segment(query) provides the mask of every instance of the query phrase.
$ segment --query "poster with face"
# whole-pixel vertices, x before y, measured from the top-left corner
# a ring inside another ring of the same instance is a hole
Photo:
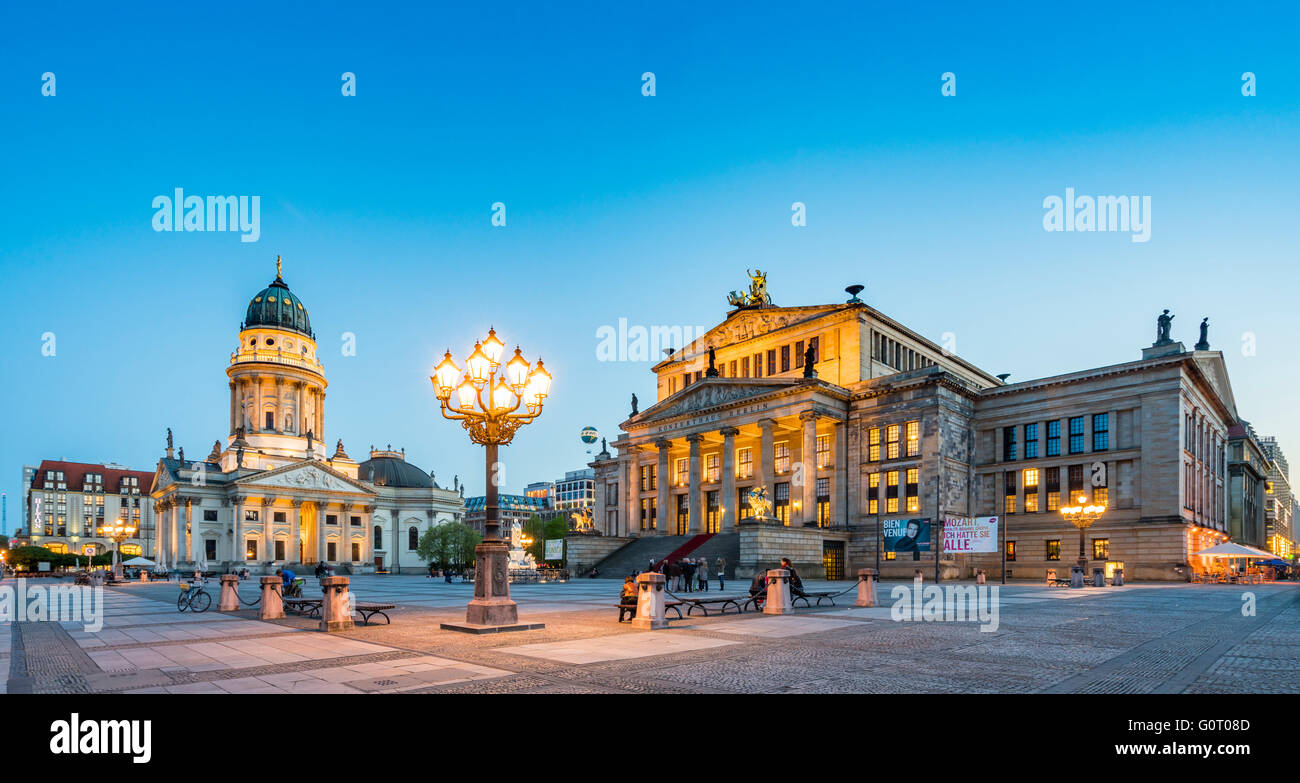
[[[887,519],[882,521],[882,529],[883,547],[885,551],[902,552],[930,552],[930,532],[931,524],[929,519]]]

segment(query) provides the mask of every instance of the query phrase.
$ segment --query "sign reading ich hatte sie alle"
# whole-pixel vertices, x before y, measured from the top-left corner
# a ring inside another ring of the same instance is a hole
[[[999,516],[970,518],[966,517],[945,517],[943,532],[943,547],[945,552],[954,553],[992,553],[998,551],[998,530]]]

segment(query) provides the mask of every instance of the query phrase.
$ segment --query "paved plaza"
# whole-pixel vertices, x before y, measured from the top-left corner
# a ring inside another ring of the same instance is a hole
[[[545,630],[477,636],[439,630],[439,622],[462,619],[473,587],[414,576],[357,576],[351,584],[360,601],[396,604],[392,622],[324,635],[308,617],[261,622],[253,610],[222,614],[215,610],[219,584],[209,582],[214,607],[203,615],[176,612],[176,582],[105,589],[103,629],[90,634],[78,623],[26,622],[0,626],[0,665],[9,677],[0,683],[9,693],[438,693],[511,692],[534,693],[809,693],[1104,692],[1219,693],[1300,691],[1300,648],[1300,585],[1290,583],[1248,586],[1147,583],[1077,590],[1024,583],[1001,587],[997,631],[981,632],[979,622],[901,622],[890,619],[890,583],[880,583],[877,608],[853,608],[853,591],[837,599],[838,606],[796,610],[795,615],[729,614],[673,620],[668,630],[647,631],[616,623],[619,580],[595,580],[513,586],[522,620],[545,622]],[[844,590],[852,583],[808,582],[809,590]],[[240,584],[244,601],[256,599],[256,580]],[[1254,594],[1254,616],[1242,615],[1243,593]],[[745,583],[734,583],[726,593],[743,593]]]

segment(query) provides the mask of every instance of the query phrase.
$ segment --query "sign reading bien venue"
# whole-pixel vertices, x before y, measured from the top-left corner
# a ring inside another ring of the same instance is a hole
[[[999,516],[970,518],[966,517],[948,517],[944,519],[943,536],[943,551],[953,553],[992,553],[998,551],[998,532]]]
[[[930,551],[930,519],[887,519],[881,521],[884,551],[920,553]]]

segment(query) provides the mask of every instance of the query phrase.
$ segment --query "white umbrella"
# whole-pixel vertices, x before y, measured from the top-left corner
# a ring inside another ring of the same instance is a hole
[[[123,565],[128,566],[152,566],[157,564],[155,562],[143,557],[138,556],[124,562]]]
[[[1253,558],[1274,559],[1277,555],[1251,547],[1231,542],[1227,542],[1195,552],[1192,556],[1201,556],[1217,558]]]

